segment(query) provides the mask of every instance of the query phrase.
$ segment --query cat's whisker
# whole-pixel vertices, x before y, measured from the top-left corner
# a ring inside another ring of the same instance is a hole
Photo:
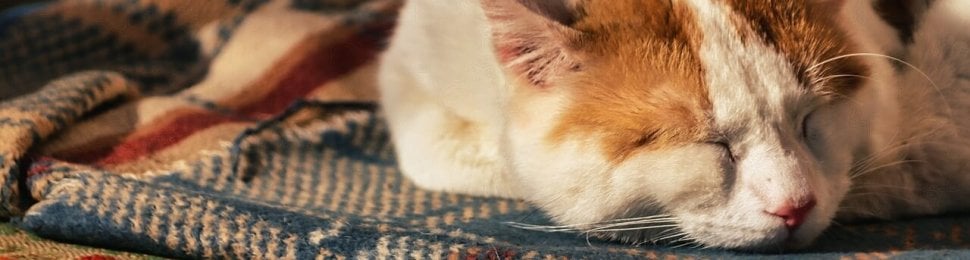
[[[854,179],[864,173],[868,173],[880,162],[882,158],[876,158],[852,167],[849,172],[849,178]],[[888,163],[892,163],[891,160],[890,162],[882,163],[884,164]]]
[[[677,238],[680,239],[689,235],[688,233],[677,230],[678,231],[674,234],[658,238],[651,240],[655,243],[657,243],[663,241]]]
[[[854,214],[862,216],[869,218],[878,218],[884,215],[877,212],[871,210],[867,211],[859,211],[859,210],[855,208],[843,207],[839,207],[836,212],[847,212],[845,211],[851,212]],[[874,194],[872,195],[876,195],[878,194]]]
[[[644,238],[637,242],[633,245],[640,246],[649,243],[655,245],[659,244],[658,243],[658,239],[654,238]],[[668,229],[663,231],[662,231],[653,236],[654,237],[658,236],[661,234],[665,234],[669,232],[676,231],[679,229]]]
[[[675,237],[684,233],[679,230],[680,229],[675,228],[671,228],[659,232],[659,233],[655,234],[651,236],[653,238],[644,238],[638,242],[634,243],[634,246],[638,246],[638,247],[644,244],[649,243],[656,245],[662,239],[656,238],[661,236],[665,236],[669,233],[673,232],[674,233],[671,237]]]
[[[676,224],[672,224],[668,220],[668,222],[641,223],[633,223],[622,225],[618,225],[599,227],[586,230],[585,232],[597,232],[610,231],[614,231],[622,229],[627,229],[634,230],[642,227],[646,225],[655,225],[672,226],[676,226]],[[636,227],[629,227],[634,226]]]
[[[905,140],[893,141],[889,141],[894,145],[888,145],[878,152],[874,153],[862,160],[853,165],[854,168],[863,168],[860,166],[865,166],[864,164],[868,163],[872,163],[880,159],[885,156],[893,155],[897,151],[906,148],[911,145],[915,145],[911,141],[920,138],[919,136],[914,136]],[[895,139],[895,136],[892,138]]]
[[[516,228],[530,231],[534,231],[550,233],[562,233],[577,232],[581,230],[582,229],[572,228],[556,228],[534,227],[514,227]]]
[[[860,78],[865,79],[870,79],[870,77],[866,76],[859,75],[853,74],[837,74],[835,75],[831,75],[823,77],[817,79],[812,81],[813,86],[814,85],[819,84],[824,84],[831,80],[839,78],[850,77]]]
[[[899,144],[886,146],[882,150],[872,154],[860,160],[852,165],[852,169],[862,169],[870,167],[874,163],[886,156],[894,155],[896,151],[903,149],[910,145],[904,142],[906,141],[900,141]]]
[[[893,145],[887,146],[882,150],[867,157],[857,162],[851,167],[852,171],[850,172],[860,172],[872,167],[872,164],[880,160],[884,157],[892,155],[897,151],[915,145],[930,143],[930,141],[921,140],[918,142],[914,142],[914,140],[922,139],[932,135],[942,129],[942,127],[938,127],[921,134],[913,136],[904,140],[894,141],[889,141],[892,143],[897,143],[897,145]],[[894,140],[900,134],[897,132],[891,140]]]
[[[848,58],[856,56],[857,55],[851,54],[843,54],[845,55],[841,55],[837,56],[824,60],[809,67],[804,71],[806,71],[810,73],[815,72],[815,70],[824,65],[841,59]]]
[[[860,186],[854,186],[853,189],[863,189],[861,190],[870,189],[893,189],[902,190],[913,191],[917,189],[913,187],[902,186],[888,185],[862,185]]]
[[[886,156],[892,155],[897,151],[911,146],[932,143],[937,143],[932,141],[920,140],[935,134],[944,128],[941,126],[933,129],[928,130],[923,133],[911,137],[904,140],[894,141],[889,141],[892,143],[897,143],[897,145],[891,145],[886,147],[882,150],[867,157],[857,162],[852,166],[853,172],[865,171],[862,169],[870,168],[872,164]],[[951,145],[953,144],[939,142],[942,144],[947,145]],[[899,133],[898,133],[890,140],[894,140]]]
[[[693,243],[686,242],[685,243],[675,244],[669,248],[673,249],[677,249],[682,248],[688,245],[690,245]]]
[[[695,245],[694,240],[689,236],[691,235],[687,235],[679,239],[672,241],[671,244],[675,244],[677,245],[670,247],[675,249],[677,248],[681,248],[690,245]],[[681,243],[680,244],[676,244],[677,243]]]
[[[672,218],[668,219],[659,219],[649,220],[633,221],[609,224],[599,225],[592,229],[598,229],[618,227],[624,226],[637,225],[647,224],[668,223],[674,222],[678,219]]]
[[[636,231],[653,229],[664,228],[671,228],[678,227],[678,225],[674,224],[670,224],[672,225],[665,225],[647,226],[627,228],[609,228],[597,229],[593,229],[586,231],[587,233],[600,232],[611,232],[632,231]]]
[[[641,240],[643,241],[636,242],[632,244],[632,246],[637,247],[639,247],[651,241],[647,240]]]
[[[854,186],[850,188],[848,193],[845,197],[854,197],[877,196],[882,196],[888,198],[893,198],[901,200],[907,200],[907,197],[899,196],[895,193],[885,191],[888,190],[904,191],[913,192],[918,190],[914,187],[910,187],[891,185],[862,185],[860,186]]]
[[[852,193],[847,195],[847,197],[855,197],[874,196],[886,196],[888,195],[883,193],[877,192],[855,192],[857,193]]]
[[[841,55],[825,60],[809,67],[806,71],[812,72],[819,67],[831,62],[833,62],[842,59],[854,57],[875,57],[888,59],[904,65],[910,68],[921,76],[932,85],[940,97],[944,97],[942,90],[932,78],[923,70],[913,64],[896,57],[875,53],[851,53],[847,54]],[[947,114],[953,115],[952,108],[945,97],[940,99],[944,104],[947,110]]]
[[[506,224],[514,228],[533,231],[538,231],[551,233],[562,232],[569,232],[578,231],[578,229],[570,227],[551,227],[532,225],[516,225]]]
[[[891,146],[885,146],[882,150],[868,156],[860,160],[852,165],[851,169],[860,168],[864,165],[876,160],[884,154],[894,149],[897,149],[901,146],[897,145],[893,145]],[[890,140],[890,143],[896,143],[895,139],[899,136],[901,130],[897,130],[896,132]]]
[[[850,179],[854,179],[877,171],[883,169],[890,167],[901,165],[909,163],[926,163],[925,161],[919,160],[901,160],[897,161],[888,163],[874,167],[868,168],[858,172],[854,173],[850,173]]]
[[[655,215],[642,217],[624,218],[607,220],[608,221],[598,222],[597,224],[609,223],[614,222],[633,221],[649,219],[664,218],[673,218],[673,216],[672,215],[664,214],[659,214]]]
[[[660,237],[669,235],[669,233],[673,233],[675,234],[680,233],[684,233],[679,230],[681,229],[666,229],[668,230],[664,230],[654,235],[654,237]]]
[[[660,215],[656,215],[643,217],[615,219],[600,222],[563,225],[539,225],[515,222],[503,222],[503,224],[516,228],[534,231],[551,232],[567,232],[578,231],[585,227],[600,227],[604,225],[615,225],[619,224],[623,225],[644,224],[650,223],[651,221],[664,222],[669,222],[675,220],[671,215],[662,214]]]
[[[621,225],[626,225],[640,223],[646,223],[664,221],[672,221],[677,220],[677,218],[669,215],[657,215],[659,216],[643,217],[638,218],[616,219],[589,224],[592,226],[598,226]]]
[[[847,195],[846,199],[847,198],[872,197],[881,198],[885,198],[895,200],[904,201],[908,202],[909,201],[908,197],[901,196],[900,194],[891,193],[874,191],[872,192],[858,192]],[[873,217],[882,217],[886,215],[884,214],[875,212],[867,213],[868,216]],[[846,208],[840,207],[839,210],[848,209],[852,208]]]
[[[709,249],[710,247],[697,242],[695,239],[691,238],[687,243],[694,245],[689,248],[691,249]]]
[[[671,221],[657,221],[655,222],[647,222],[627,223],[601,226],[589,229],[589,231],[596,231],[612,229],[617,228],[633,226],[638,225],[653,225],[666,224],[664,225],[670,224],[675,222]]]

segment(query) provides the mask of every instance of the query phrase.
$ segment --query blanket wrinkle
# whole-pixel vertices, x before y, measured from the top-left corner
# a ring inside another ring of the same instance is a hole
[[[415,186],[398,172],[388,129],[375,103],[377,95],[374,77],[377,58],[393,28],[395,15],[403,0],[59,0],[0,13],[0,216],[10,221],[0,225],[0,257],[21,259],[54,258],[130,259],[174,258],[303,259],[331,258],[532,259],[544,258],[615,259],[664,258],[958,258],[970,256],[970,219],[961,214],[887,222],[863,223],[832,227],[813,248],[778,256],[664,245],[627,245],[603,241],[587,241],[580,232],[545,233],[521,229],[507,223],[552,225],[551,220],[524,201],[426,191]]]

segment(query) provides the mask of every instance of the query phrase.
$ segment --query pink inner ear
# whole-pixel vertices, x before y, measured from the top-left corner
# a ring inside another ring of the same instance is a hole
[[[563,49],[554,47],[556,45],[551,43],[547,43],[548,46],[540,47],[539,43],[535,43],[519,41],[510,41],[503,44],[500,42],[496,44],[498,58],[509,70],[509,72],[527,81],[530,85],[541,88],[549,87],[551,81],[558,77],[579,67],[579,63],[575,59],[571,59]]]
[[[496,49],[499,60],[501,63],[506,64],[512,61],[521,56],[529,51],[526,47],[521,46],[509,45],[502,45],[496,44]]]
[[[537,4],[532,6],[541,10],[531,10],[516,0],[483,0],[482,2],[493,31],[493,41],[499,61],[508,68],[510,73],[519,77],[534,86],[542,88],[549,86],[550,81],[578,66],[579,61],[569,57],[565,50],[565,42],[579,33],[560,22],[542,14],[556,14],[557,18],[568,17],[562,14],[569,10],[544,10],[540,8],[564,8],[565,5],[545,4]]]

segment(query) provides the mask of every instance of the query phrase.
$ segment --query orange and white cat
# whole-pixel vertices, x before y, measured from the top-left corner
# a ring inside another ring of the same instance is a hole
[[[401,171],[422,188],[479,195],[523,198],[535,204],[563,226],[542,228],[546,230],[573,229],[599,237],[627,242],[689,241],[703,246],[747,250],[805,247],[836,219],[884,218],[970,209],[970,159],[970,30],[970,0],[927,0],[908,40],[878,16],[872,1],[807,0],[803,1],[689,0],[411,0],[406,4],[379,73],[383,109],[391,128]]]

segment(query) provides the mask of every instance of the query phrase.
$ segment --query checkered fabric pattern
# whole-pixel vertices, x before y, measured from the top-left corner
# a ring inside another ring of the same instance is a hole
[[[374,78],[376,57],[392,29],[399,0],[72,0],[64,0],[17,8],[0,15],[0,215],[10,220],[0,228],[0,256],[10,258],[150,258],[106,249],[176,258],[301,259],[335,258],[568,259],[775,257],[806,258],[970,257],[970,218],[959,215],[880,223],[836,225],[811,249],[782,255],[750,254],[677,245],[628,245],[599,241],[574,232],[547,233],[518,229],[506,223],[551,224],[546,216],[523,201],[466,196],[420,190],[398,173],[386,126],[376,108]]]

